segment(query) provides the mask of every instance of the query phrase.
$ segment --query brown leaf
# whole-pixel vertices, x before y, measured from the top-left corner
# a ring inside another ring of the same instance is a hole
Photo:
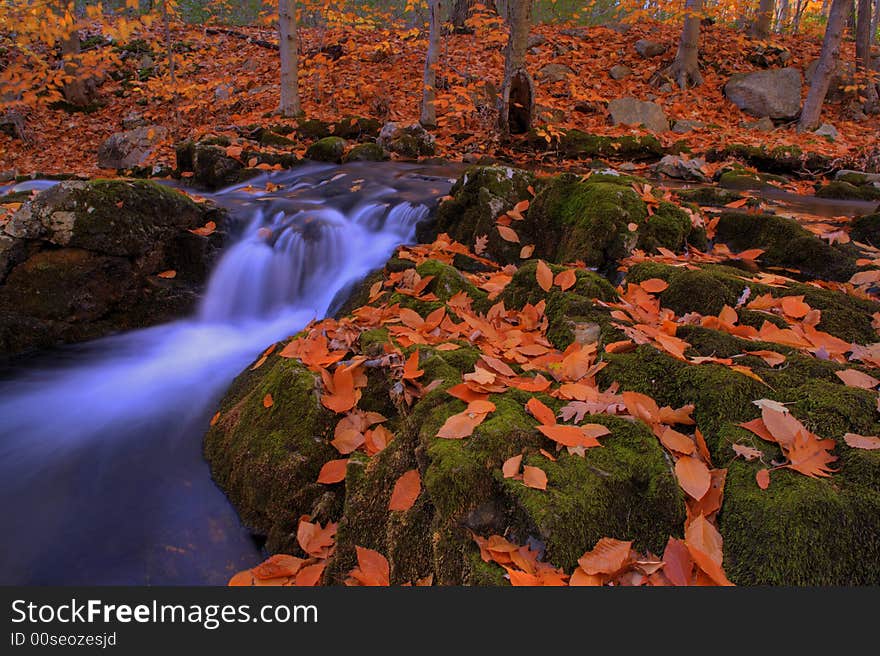
[[[388,561],[383,555],[376,551],[358,546],[356,546],[356,550],[358,566],[351,571],[350,576],[359,584],[365,586],[390,586],[390,567]]]
[[[407,511],[413,506],[421,491],[421,481],[419,472],[416,468],[406,472],[398,478],[393,489],[388,508],[392,511]]]
[[[849,447],[868,450],[875,450],[880,449],[880,437],[872,436],[864,436],[852,433],[845,433],[844,438],[845,442]]]
[[[332,460],[324,464],[320,470],[317,482],[324,484],[334,484],[345,480],[348,458],[344,459]]]
[[[561,272],[555,276],[554,283],[561,288],[562,291],[566,291],[575,285],[577,281],[575,269],[568,269]]]
[[[640,282],[639,286],[647,292],[652,293],[660,293],[668,288],[668,284],[665,280],[654,278]]]
[[[676,461],[675,469],[676,475],[680,486],[692,497],[697,500],[702,499],[709,490],[711,483],[711,476],[707,467],[702,461],[690,456],[683,456]]]
[[[858,370],[852,369],[848,369],[835,372],[836,376],[848,386],[866,389],[873,389],[880,385],[880,380]]]
[[[688,524],[685,531],[685,542],[693,559],[704,572],[718,585],[732,585],[725,575],[722,565],[723,559],[721,535],[713,525],[700,515]]]
[[[538,260],[536,268],[536,280],[543,291],[549,292],[553,284],[553,275],[551,270],[543,260]]]
[[[578,561],[579,566],[583,569],[586,574],[593,575],[603,574],[612,575],[623,569],[629,559],[632,545],[632,541],[623,541],[605,537],[600,539],[592,550],[584,554]]]
[[[515,478],[519,473],[520,467],[523,457],[521,453],[508,459],[502,464],[502,470],[504,478]]]
[[[756,474],[756,481],[760,489],[765,490],[769,487],[770,483],[770,472],[765,468],[759,470]]]
[[[500,225],[495,225],[502,239],[508,242],[516,243],[520,243],[520,238],[518,234],[512,229],[506,226]]]

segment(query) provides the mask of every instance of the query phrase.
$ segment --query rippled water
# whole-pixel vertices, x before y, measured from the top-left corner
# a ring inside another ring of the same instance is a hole
[[[241,526],[233,509],[213,483],[201,453],[201,440],[218,400],[233,378],[269,344],[294,333],[312,319],[324,317],[339,292],[385,262],[397,245],[412,240],[416,223],[427,215],[429,206],[449,191],[456,169],[398,164],[365,164],[340,167],[314,166],[266,176],[212,195],[213,200],[230,208],[238,222],[237,235],[215,267],[196,317],[39,354],[0,374],[0,524],[5,530],[0,558],[0,584],[224,584],[233,572],[253,565],[261,556],[258,542]]]

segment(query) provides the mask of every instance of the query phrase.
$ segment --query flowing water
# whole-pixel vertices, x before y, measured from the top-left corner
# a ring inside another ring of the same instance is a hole
[[[213,200],[229,208],[235,217],[234,236],[210,277],[201,305],[193,318],[40,354],[0,372],[0,524],[4,531],[0,562],[0,584],[224,584],[233,573],[261,560],[260,542],[243,527],[222,493],[215,487],[201,453],[201,440],[220,397],[233,378],[268,345],[330,312],[348,288],[373,269],[381,267],[398,244],[413,241],[415,227],[438,197],[446,194],[459,170],[448,167],[397,164],[314,166],[266,176],[212,195]]]

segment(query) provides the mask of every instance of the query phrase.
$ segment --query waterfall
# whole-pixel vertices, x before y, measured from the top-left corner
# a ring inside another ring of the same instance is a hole
[[[310,320],[325,316],[336,294],[384,263],[398,244],[413,241],[416,224],[429,215],[429,205],[451,188],[450,171],[441,170],[426,183],[425,171],[409,165],[391,164],[379,166],[311,167],[271,175],[211,195],[236,215],[240,233],[214,267],[199,309],[192,318],[58,350],[45,363],[0,379],[0,520],[9,538],[0,554],[0,584],[42,583],[67,584],[224,583],[233,571],[252,565],[258,557],[257,549],[221,492],[214,486],[201,455],[201,438],[221,396],[232,380],[270,344],[297,332]]]

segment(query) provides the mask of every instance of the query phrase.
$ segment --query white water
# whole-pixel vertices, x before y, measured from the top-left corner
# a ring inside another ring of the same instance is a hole
[[[237,243],[229,247],[216,266],[195,318],[100,340],[85,346],[63,349],[47,363],[0,383],[0,522],[7,534],[0,557],[0,583],[223,583],[234,571],[252,565],[259,553],[219,491],[213,485],[200,455],[201,436],[224,388],[268,345],[296,332],[310,320],[325,316],[338,292],[384,263],[398,244],[412,240],[416,223],[427,215],[426,206],[395,197],[395,188],[384,182],[354,195],[337,194],[335,206],[312,194],[291,203],[292,191],[322,191],[331,174],[311,171],[312,177],[288,174],[283,195],[245,200],[239,187],[226,193],[234,206],[251,217]]]

